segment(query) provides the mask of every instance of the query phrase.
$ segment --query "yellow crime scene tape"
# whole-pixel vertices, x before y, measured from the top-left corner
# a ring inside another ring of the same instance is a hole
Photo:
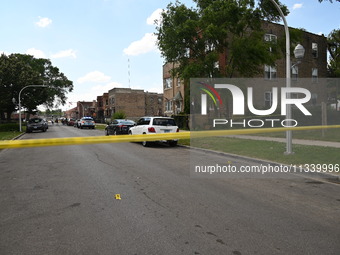
[[[307,130],[327,129],[336,128],[340,128],[340,125],[330,125],[328,126],[307,126],[301,127],[279,128],[260,128],[246,129],[216,130],[183,132],[140,135],[131,135],[109,136],[74,137],[60,138],[38,139],[16,140],[8,140],[0,141],[0,149],[28,148],[33,147],[59,146],[74,145],[83,145],[90,144],[111,143],[135,142],[150,141],[169,140],[178,139],[185,139],[218,136],[241,135],[261,133],[282,132],[290,130],[296,131]]]

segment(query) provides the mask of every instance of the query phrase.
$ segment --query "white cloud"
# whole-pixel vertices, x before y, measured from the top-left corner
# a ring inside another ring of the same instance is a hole
[[[52,20],[46,17],[39,17],[39,21],[34,24],[38,25],[40,27],[44,28],[51,24],[52,22]]]
[[[148,17],[146,22],[147,22],[148,25],[154,25],[156,20],[157,21],[159,21],[157,22],[161,21],[161,14],[163,11],[163,10],[159,8],[160,9],[156,9],[151,15],[151,16]]]
[[[301,3],[297,3],[293,5],[293,10],[302,8],[303,4]]]
[[[36,58],[46,58],[46,56],[44,52],[40,50],[33,48],[31,48],[27,50],[26,53],[26,54],[34,56]]]
[[[76,54],[75,50],[69,49],[67,50],[63,50],[51,55],[51,58],[62,58],[69,57],[76,58]]]
[[[87,73],[85,76],[78,78],[77,82],[80,83],[90,82],[101,83],[109,82],[111,78],[110,76],[107,76],[103,73],[99,71],[92,71],[94,72]]]
[[[157,36],[152,33],[146,33],[143,38],[137,41],[132,42],[128,47],[123,50],[123,51],[126,55],[135,56],[153,51],[157,51],[156,42],[157,38],[155,37]]]

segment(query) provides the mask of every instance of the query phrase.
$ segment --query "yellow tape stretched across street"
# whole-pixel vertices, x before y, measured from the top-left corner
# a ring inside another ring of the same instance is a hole
[[[131,135],[109,136],[101,136],[79,137],[58,138],[40,139],[18,140],[8,140],[0,141],[0,149],[26,148],[33,147],[59,146],[72,145],[84,145],[88,144],[111,143],[134,142],[151,141],[194,138],[218,136],[239,135],[262,133],[281,132],[291,130],[295,131],[304,130],[331,129],[329,128],[340,128],[340,125],[332,125],[330,126],[308,126],[302,127],[280,128],[260,128],[246,129],[224,130],[216,130],[184,132],[141,135]]]

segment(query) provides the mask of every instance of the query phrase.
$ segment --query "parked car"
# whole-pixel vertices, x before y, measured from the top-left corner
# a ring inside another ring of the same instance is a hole
[[[81,129],[85,128],[85,127],[94,129],[95,127],[95,123],[92,117],[83,117],[83,119],[82,117],[78,123],[78,128],[82,128]]]
[[[48,121],[45,119],[43,119],[46,129],[48,129]]]
[[[71,118],[67,121],[67,125],[70,126],[74,126],[76,119],[72,118]]]
[[[47,128],[48,128],[47,123],[44,119],[37,117],[29,119],[26,125],[26,131],[27,133],[31,133],[33,131],[37,130],[41,130],[42,132],[46,132]]]
[[[80,119],[78,119],[74,121],[74,127],[80,128],[79,127]]]
[[[179,132],[179,129],[174,119],[173,118],[163,117],[141,117],[137,122],[136,126],[130,128],[129,133],[129,134],[134,135],[143,134],[164,133],[170,133]],[[167,143],[171,146],[176,146],[178,141],[177,139],[175,140],[168,140],[158,141],[161,142],[165,142]],[[143,140],[142,145],[145,147],[151,144],[149,143],[151,142],[144,141]]]
[[[115,119],[105,127],[105,134],[108,135],[112,135],[127,134],[129,133],[129,129],[135,125],[136,124],[134,121],[126,119]]]

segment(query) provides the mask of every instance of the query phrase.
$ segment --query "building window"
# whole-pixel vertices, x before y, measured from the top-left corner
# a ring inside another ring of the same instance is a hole
[[[178,101],[175,103],[176,107],[176,114],[179,114],[182,110],[182,102],[180,101]]]
[[[318,44],[316,43],[312,43],[312,56],[315,58],[319,57],[318,56]]]
[[[272,43],[276,43],[277,41],[277,36],[273,34],[265,34],[264,36],[264,40],[267,42]],[[272,52],[272,47],[269,47],[269,51]]]
[[[266,108],[270,108],[272,105],[273,96],[271,91],[266,91],[264,95],[264,99],[265,105]]]
[[[291,72],[292,70],[292,75],[291,76],[292,80],[295,80],[295,82],[298,78],[298,66],[293,66]]]
[[[318,80],[318,69],[317,68],[313,68],[312,71],[312,82],[317,82]]]
[[[168,112],[172,112],[172,101],[168,100],[170,101],[166,101],[165,104],[165,111]]]
[[[267,42],[276,42],[277,40],[277,36],[273,34],[265,34],[264,36],[264,40]]]
[[[177,78],[177,87],[180,87],[181,85],[181,79],[179,78]]]
[[[206,53],[209,52],[215,51],[216,49],[214,45],[214,44],[207,42],[205,46],[205,51]]]
[[[189,58],[190,58],[190,48],[186,48],[184,53],[184,57]]]
[[[311,99],[313,105],[316,105],[317,103],[318,94],[314,93],[312,93],[311,97],[312,101]]]
[[[167,89],[172,88],[172,78],[168,78],[164,79],[164,89]]]
[[[275,66],[271,66],[265,65],[265,79],[269,80],[273,80],[276,79],[277,75],[276,67]]]

